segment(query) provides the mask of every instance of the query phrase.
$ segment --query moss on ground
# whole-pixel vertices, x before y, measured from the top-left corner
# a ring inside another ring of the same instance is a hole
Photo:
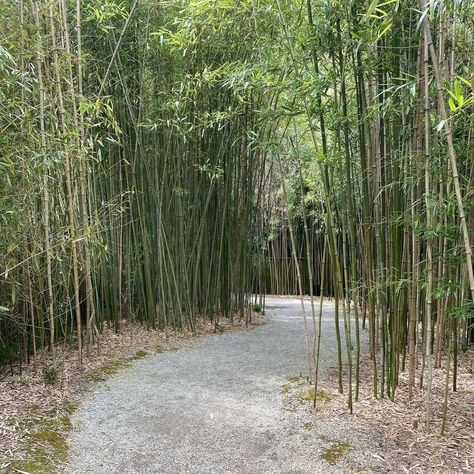
[[[119,359],[119,360],[107,363],[95,369],[88,372],[84,375],[84,380],[91,382],[102,382],[106,381],[109,377],[118,373],[122,369],[130,366],[130,359]]]
[[[308,378],[303,376],[301,375],[290,375],[286,377],[288,382],[281,386],[281,394],[286,395],[285,400],[285,404],[292,409],[289,411],[296,411],[298,406],[302,407],[316,398],[316,401],[324,403],[331,400],[331,396],[323,390],[317,390],[316,397],[314,388]],[[308,410],[312,413],[319,410],[316,408],[311,408]],[[309,426],[304,428],[309,429]]]
[[[62,402],[62,406],[65,411],[70,415],[77,411],[77,410],[79,407],[79,403],[75,401],[67,400],[67,399]]]
[[[128,357],[128,360],[131,361],[139,360],[144,358],[148,356],[149,354],[147,351],[143,350],[139,350],[132,356]]]
[[[138,350],[134,355],[114,361],[106,363],[95,369],[88,372],[84,375],[84,380],[91,382],[103,382],[123,369],[131,366],[131,362],[135,361],[140,360],[146,357],[150,354],[148,351],[142,350]],[[163,352],[160,345],[155,347],[157,353]]]
[[[31,474],[43,474],[56,472],[58,466],[67,458],[68,446],[66,440],[67,433],[73,428],[69,417],[77,408],[77,403],[66,399],[62,404],[60,412],[55,412],[54,416],[50,413],[48,418],[31,421],[27,422],[28,435],[26,446],[26,460],[13,460],[5,469],[4,473],[11,474],[21,472]]]
[[[295,398],[301,402],[302,404],[315,399],[315,393],[314,388],[312,388],[302,391],[301,391],[295,394]],[[316,401],[320,400],[321,401],[327,401],[331,400],[331,397],[323,390],[317,390],[316,395]]]
[[[330,464],[336,464],[340,457],[347,453],[349,450],[353,449],[352,445],[343,441],[333,441],[330,446],[324,449],[321,455],[321,459],[322,459]]]
[[[24,422],[24,429],[27,430],[26,455],[26,460],[13,460],[3,465],[0,464],[0,471],[9,474],[13,474],[21,472],[29,474],[44,474],[56,472],[59,466],[66,460],[68,449],[66,438],[68,432],[73,428],[70,417],[78,409],[79,405],[76,401],[64,400],[57,410],[44,411],[38,404],[31,405],[31,412],[34,417]],[[94,383],[103,382],[123,369],[131,366],[132,362],[147,357],[150,353],[144,350],[139,350],[134,355],[106,363],[97,368],[86,373],[83,377],[85,381]],[[167,348],[157,345],[155,349],[157,353],[166,352]],[[41,413],[46,419],[36,417]]]

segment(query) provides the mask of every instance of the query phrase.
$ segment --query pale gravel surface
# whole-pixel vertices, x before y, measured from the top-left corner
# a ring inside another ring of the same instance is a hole
[[[250,474],[345,473],[365,464],[366,440],[349,439],[354,449],[334,465],[322,461],[320,455],[326,438],[345,440],[344,427],[324,421],[312,430],[305,430],[302,425],[308,420],[305,411],[289,412],[282,389],[288,376],[307,373],[300,302],[296,299],[269,298],[267,302],[266,315],[269,319],[265,325],[248,330],[209,335],[193,342],[177,351],[151,355],[137,362],[97,388],[91,393],[74,420],[76,428],[70,437],[70,451],[69,464],[61,470],[67,474],[157,473],[162,474],[235,473]],[[330,302],[324,304],[321,370],[323,374],[334,366],[336,351],[334,332],[334,308]]]

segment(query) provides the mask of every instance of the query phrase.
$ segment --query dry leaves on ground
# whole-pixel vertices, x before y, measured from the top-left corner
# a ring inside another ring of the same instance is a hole
[[[442,414],[446,373],[444,369],[435,369],[433,375],[432,398],[432,415],[429,431],[425,424],[426,390],[419,387],[419,380],[412,400],[408,400],[408,372],[401,373],[395,403],[388,399],[374,399],[373,394],[373,384],[371,374],[371,363],[366,359],[362,365],[359,401],[354,403],[354,414],[350,416],[347,406],[347,395],[341,395],[337,390],[337,380],[323,380],[320,385],[332,398],[319,415],[343,426],[349,438],[355,438],[360,436],[369,437],[374,440],[376,447],[370,454],[376,459],[383,461],[383,472],[410,473],[449,473],[474,472],[474,379],[473,374],[474,350],[459,356],[457,392],[453,392],[450,386],[448,416],[445,434],[441,435]]]

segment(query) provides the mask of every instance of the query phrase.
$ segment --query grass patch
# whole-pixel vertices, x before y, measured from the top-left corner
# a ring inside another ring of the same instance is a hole
[[[55,448],[62,449],[64,440],[59,431],[50,428],[46,428],[32,434],[31,437],[32,439],[37,440],[54,445]],[[64,423],[60,422],[61,426]]]
[[[60,373],[59,369],[55,366],[44,366],[42,372],[43,372],[43,376],[46,382],[52,384],[56,384],[59,380]]]
[[[44,474],[53,472],[55,466],[47,457],[39,455],[35,455],[31,460],[27,461],[13,461],[6,469],[6,474],[16,474],[20,472],[30,474]]]
[[[287,383],[287,384],[282,385],[282,388],[281,393],[286,394],[291,390],[291,384]]]
[[[70,415],[77,411],[78,407],[79,407],[79,403],[74,401],[68,400],[64,400],[62,404],[63,409]]]
[[[309,422],[307,422],[303,424],[303,428],[307,430],[310,430],[314,428],[314,427],[313,423]]]
[[[300,401],[300,403],[305,403],[309,401],[313,401],[315,397],[315,393],[314,388],[311,388],[306,390],[298,392],[295,396],[296,399]],[[316,393],[316,401],[330,401],[331,397],[323,390],[318,390]]]
[[[298,381],[300,377],[299,376],[295,376],[291,375],[287,377],[288,382],[293,383],[293,382],[297,382]]]
[[[144,358],[148,356],[149,354],[147,351],[143,350],[139,350],[132,356],[128,357],[128,360],[131,361],[139,360]]]
[[[321,455],[321,459],[333,465],[337,463],[338,459],[345,454],[350,450],[353,449],[352,445],[343,441],[334,441],[330,446],[324,449]]]
[[[85,380],[91,382],[103,382],[107,380],[111,376],[117,374],[120,370],[130,366],[130,359],[119,359],[119,360],[107,363],[85,374],[84,377]]]

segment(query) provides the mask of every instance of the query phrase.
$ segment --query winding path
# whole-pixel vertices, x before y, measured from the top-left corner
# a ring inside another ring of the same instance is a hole
[[[321,460],[322,433],[303,429],[301,414],[289,412],[285,407],[282,389],[288,376],[306,373],[303,326],[299,299],[269,298],[266,306],[267,324],[244,331],[210,335],[195,341],[176,352],[168,352],[148,356],[97,388],[90,396],[77,415],[75,423],[78,428],[71,435],[69,464],[63,469],[66,474],[145,474],[212,473],[271,474],[349,472],[347,467],[328,464]],[[324,305],[321,372],[330,368],[335,360],[334,323],[334,308],[330,302]]]

